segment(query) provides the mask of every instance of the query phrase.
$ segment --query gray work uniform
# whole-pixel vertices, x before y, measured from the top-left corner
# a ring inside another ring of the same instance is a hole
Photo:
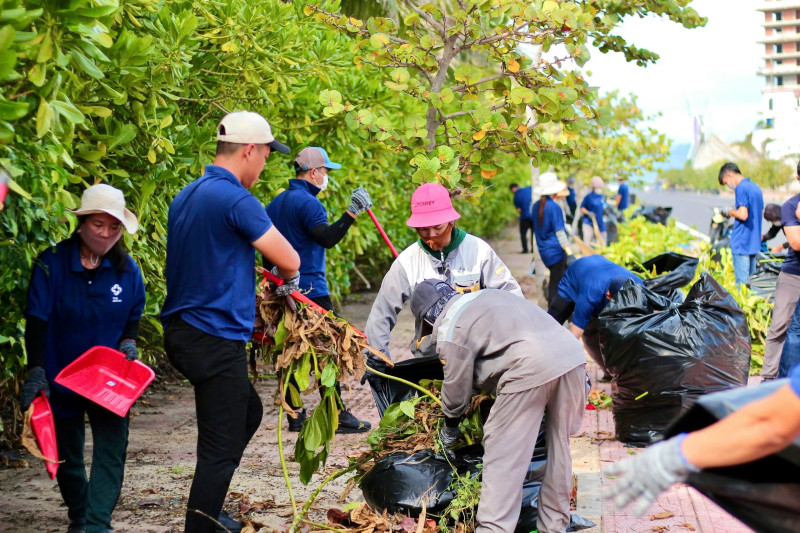
[[[580,342],[541,308],[506,291],[488,289],[453,297],[434,324],[432,338],[444,367],[444,381],[442,389],[443,412],[449,418],[461,417],[468,407],[475,388],[497,397],[484,428],[484,459],[482,489],[477,517],[479,524],[477,533],[514,531],[521,510],[522,486],[534,448],[543,413],[547,407],[546,433],[548,458],[539,500],[538,531],[564,533],[570,523],[569,498],[572,482],[572,473],[569,437],[580,429],[586,398],[585,356]]]
[[[416,286],[426,279],[438,279],[449,283],[460,292],[469,292],[486,288],[502,289],[514,293],[520,300],[524,297],[519,285],[505,265],[487,242],[467,233],[463,241],[445,257],[437,258],[428,253],[416,242],[401,252],[382,281],[381,287],[371,309],[365,328],[367,339],[370,345],[388,355],[390,335],[397,321],[397,317]],[[412,342],[411,350],[415,357],[435,354],[434,348],[425,342],[419,346]],[[425,334],[422,323],[415,322],[415,339],[422,339]]]

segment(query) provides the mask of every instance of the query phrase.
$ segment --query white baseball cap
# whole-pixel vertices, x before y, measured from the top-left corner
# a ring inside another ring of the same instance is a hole
[[[80,208],[76,210],[68,210],[76,215],[86,215],[102,213],[106,213],[112,216],[121,222],[128,233],[132,234],[136,232],[139,226],[137,218],[134,214],[125,207],[125,200],[122,191],[106,184],[95,184],[85,190],[82,196]]]
[[[258,113],[246,111],[237,111],[225,115],[220,122],[217,129],[217,140],[237,144],[267,144],[274,150],[286,154],[290,153],[290,147],[275,140],[268,121]]]

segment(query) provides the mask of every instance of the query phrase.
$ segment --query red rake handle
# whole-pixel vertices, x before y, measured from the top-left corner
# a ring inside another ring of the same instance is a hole
[[[398,257],[398,253],[392,243],[374,214],[371,209],[367,209],[367,212],[382,237],[390,249],[396,259]]]
[[[290,295],[296,301],[310,306],[323,314],[327,314],[328,311],[307,297],[297,290],[295,290]],[[264,269],[263,274],[267,280],[273,283],[277,286],[280,286],[284,284],[284,280],[268,271]],[[366,335],[351,325],[350,326],[356,334],[362,337],[366,338]]]

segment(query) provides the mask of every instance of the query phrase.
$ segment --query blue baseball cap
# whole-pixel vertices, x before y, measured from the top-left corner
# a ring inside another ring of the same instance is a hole
[[[300,170],[304,171],[316,168],[324,167],[333,170],[342,168],[341,164],[330,161],[326,151],[320,147],[306,147],[297,155],[295,162]]]

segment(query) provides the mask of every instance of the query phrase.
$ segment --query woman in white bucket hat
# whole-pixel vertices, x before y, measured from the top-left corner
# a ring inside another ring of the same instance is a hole
[[[133,234],[138,228],[138,220],[125,206],[124,193],[108,185],[98,184],[88,188],[83,194],[80,208],[71,212],[78,216],[79,225],[71,237],[42,252],[33,268],[28,292],[25,339],[28,359],[28,377],[22,389],[21,400],[23,409],[27,409],[34,397],[43,392],[49,396],[54,416],[59,458],[63,461],[57,470],[57,481],[68,511],[69,525],[68,533],[103,533],[111,531],[111,517],[121,490],[128,439],[128,417],[121,417],[55,383],[54,379],[61,370],[87,350],[95,346],[105,346],[121,350],[129,360],[138,358],[136,340],[145,300],[144,283],[138,266],[122,247],[122,228]],[[87,478],[84,460],[85,418],[87,414],[92,429],[93,447],[91,478]]]
[[[549,303],[557,293],[559,283],[567,267],[568,257],[572,255],[566,233],[563,212],[558,203],[549,198],[566,190],[567,185],[551,172],[547,172],[540,175],[537,187],[533,193],[542,197],[535,202],[532,208],[533,226],[538,250],[543,262],[550,272],[547,299]]]

